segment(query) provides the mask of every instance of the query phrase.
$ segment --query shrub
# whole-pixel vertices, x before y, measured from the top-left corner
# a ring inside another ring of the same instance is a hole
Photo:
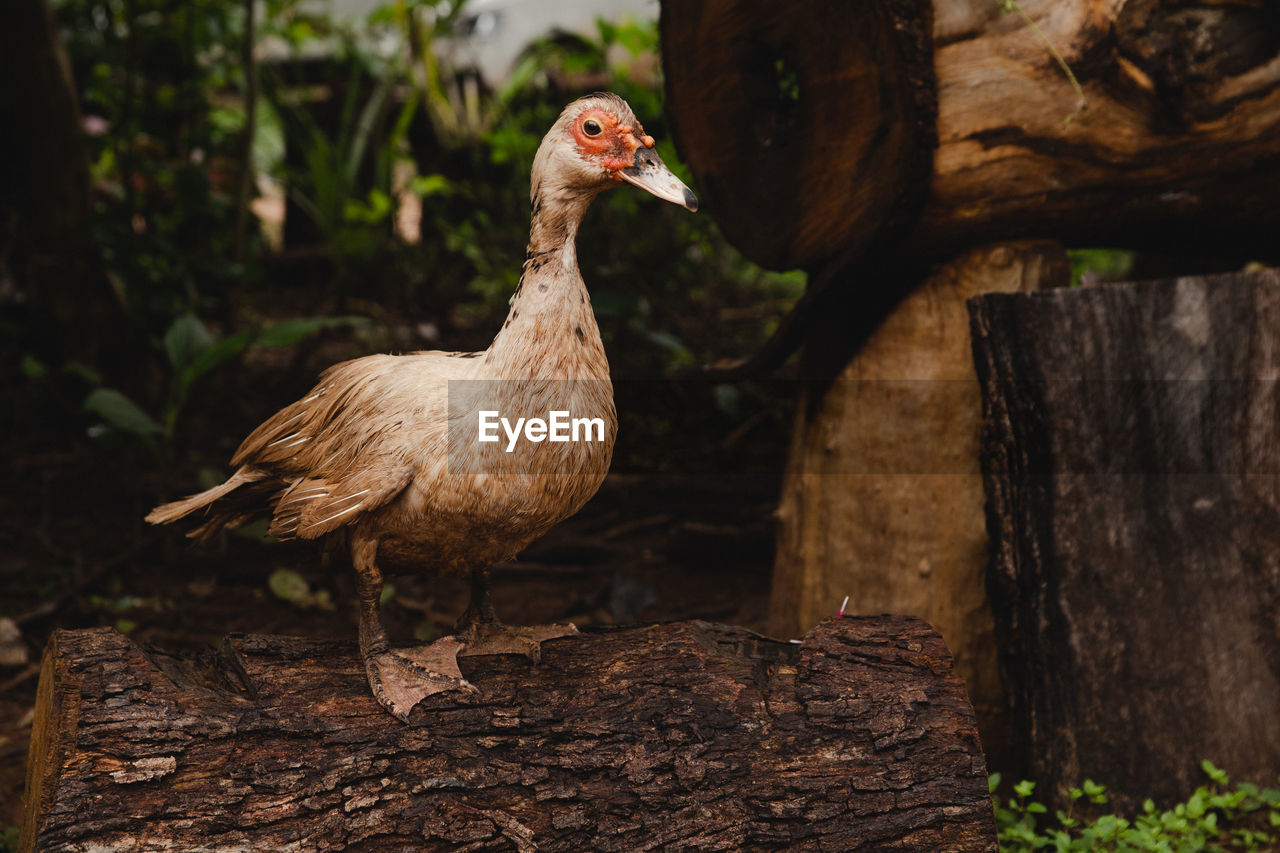
[[[1069,789],[1070,808],[1058,811],[1050,819],[1047,806],[1033,799],[1035,783],[1024,780],[1013,787],[1014,796],[1002,802],[996,794],[1001,781],[1000,773],[991,775],[990,783],[1001,852],[1016,853],[1041,850],[1066,851],[1090,851],[1186,853],[1193,851],[1271,851],[1280,840],[1280,790],[1264,789],[1246,782],[1231,786],[1227,774],[1207,760],[1201,765],[1211,782],[1197,788],[1186,801],[1162,811],[1149,799],[1144,803],[1141,815],[1131,818],[1105,813],[1108,800],[1105,787],[1086,779],[1080,787]]]

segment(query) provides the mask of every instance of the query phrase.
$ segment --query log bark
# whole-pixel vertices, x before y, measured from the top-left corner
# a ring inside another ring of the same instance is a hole
[[[233,634],[217,656],[196,663],[142,650],[110,629],[56,632],[45,654],[29,770],[23,850],[241,850],[852,850],[996,850],[983,761],[970,711],[942,640],[918,619],[884,618],[830,620],[796,645],[769,641],[739,629],[696,622],[603,631],[546,643],[540,667],[516,656],[465,658],[462,669],[481,691],[475,698],[431,696],[403,726],[373,703],[353,644]]]
[[[993,551],[990,585],[1014,736],[1029,774],[1051,792],[1087,777],[1108,786],[1121,806],[1134,806],[1147,796],[1168,805],[1204,781],[1198,762],[1207,757],[1238,779],[1273,785],[1280,760],[1280,447],[1276,442],[1280,332],[1280,272],[1270,271],[975,298],[971,303],[974,349],[984,408],[983,470]]]
[[[806,386],[800,405],[779,510],[780,525],[771,602],[771,631],[778,636],[795,636],[838,608],[847,594],[849,613],[905,613],[925,619],[944,637],[974,706],[989,763],[1001,767],[1005,723],[992,620],[986,597],[987,546],[978,455],[982,400],[972,365],[966,299],[990,291],[1027,291],[1067,284],[1071,270],[1061,246],[1050,243],[1003,244],[974,250],[948,263],[914,290],[881,325],[828,388]]]
[[[1168,245],[1186,237],[1269,247],[1280,219],[1280,79],[1280,6],[1246,0],[1021,0],[1017,5],[1036,25],[988,0],[949,0],[913,8],[894,2],[789,5],[756,0],[703,0],[663,5],[662,31],[668,109],[679,150],[694,174],[699,193],[731,242],[756,262],[775,268],[824,266],[843,252],[842,267],[883,242],[886,210],[914,217],[908,254],[939,261],[975,244],[1033,236],[1093,245]],[[1083,89],[1083,103],[1054,54],[1065,62]]]

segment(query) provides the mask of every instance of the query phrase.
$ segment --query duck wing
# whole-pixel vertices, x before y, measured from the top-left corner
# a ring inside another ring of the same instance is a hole
[[[272,505],[273,517],[268,533],[278,538],[316,538],[351,523],[357,518],[394,500],[413,479],[424,456],[445,455],[447,370],[432,369],[448,356],[442,353],[417,353],[404,356],[377,355],[345,362],[327,369],[309,395],[278,412],[249,435],[232,457],[232,464],[251,471],[261,471],[286,484]]]

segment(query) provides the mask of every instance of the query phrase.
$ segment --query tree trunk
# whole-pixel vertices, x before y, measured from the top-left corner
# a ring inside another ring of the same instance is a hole
[[[1047,237],[1067,243],[1163,244],[1189,237],[1271,247],[1280,217],[1280,49],[1280,5],[1244,0],[1019,0],[1017,12],[1003,13],[997,0],[959,0],[914,4],[892,2],[783,4],[761,0],[693,0],[663,4],[662,33],[670,118],[681,154],[693,170],[698,191],[732,243],[764,266],[816,268],[841,255],[843,265],[884,242],[883,221],[891,210],[913,220],[909,254],[935,261],[996,238]]]
[[[836,611],[847,594],[851,613],[905,613],[927,620],[945,639],[973,702],[989,761],[999,767],[1005,726],[992,623],[984,586],[988,560],[978,453],[982,403],[971,359],[966,299],[987,291],[1025,291],[1066,284],[1070,268],[1058,244],[1004,244],[973,251],[947,264],[912,292],[876,331],[829,388],[813,387],[801,401],[779,513],[780,527],[771,605],[771,632],[792,637]]]
[[[431,696],[406,727],[375,705],[353,645],[276,637],[229,636],[219,657],[192,663],[144,651],[109,629],[56,632],[45,655],[29,767],[23,850],[206,850],[844,850],[995,851],[996,845],[982,757],[968,704],[941,639],[922,622],[904,617],[826,621],[799,645],[770,641],[738,629],[695,622],[603,631],[545,644],[541,667],[512,656],[463,659],[463,671],[480,689],[478,697]]]
[[[85,229],[91,204],[89,166],[81,136],[80,115],[73,83],[48,0],[12,0],[0,7],[0,127],[7,129],[0,133],[0,283],[11,276],[31,313],[18,322],[25,331],[24,349],[50,361],[76,360],[110,370],[125,348],[109,330],[119,325],[121,313]]]
[[[1280,351],[1280,273],[1270,271],[1016,295],[988,295],[971,301],[974,347],[984,407],[983,469],[993,558],[990,586],[1018,755],[1026,756],[1028,773],[1052,791],[1086,777],[1107,785],[1123,808],[1150,796],[1164,804],[1187,795],[1203,779],[1198,762],[1207,758],[1241,780],[1273,784],[1280,759],[1280,460],[1275,352]]]

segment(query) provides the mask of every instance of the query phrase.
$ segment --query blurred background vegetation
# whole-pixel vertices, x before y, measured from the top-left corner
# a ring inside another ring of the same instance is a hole
[[[549,33],[530,44],[502,80],[491,86],[440,61],[440,46],[466,36],[465,0],[395,0],[363,17],[334,18],[323,4],[276,0],[260,4],[206,0],[56,0],[55,9],[77,92],[91,178],[88,248],[114,300],[111,327],[84,329],[79,334],[111,338],[88,359],[56,349],[18,291],[4,303],[3,356],[18,369],[8,417],[10,433],[151,456],[164,465],[180,461],[186,447],[223,455],[246,428],[302,390],[332,361],[377,351],[483,349],[499,325],[521,269],[528,225],[528,168],[539,141],[566,102],[588,91],[610,88],[630,102],[674,170],[689,182],[664,123],[656,19],[597,21],[594,34]],[[616,466],[625,469],[707,464],[706,449],[760,430],[774,459],[787,424],[785,394],[772,387],[675,381],[705,364],[749,352],[767,337],[803,289],[804,275],[766,273],[746,261],[722,240],[712,220],[631,192],[615,192],[598,201],[579,235],[579,254],[619,387],[624,422]]]

